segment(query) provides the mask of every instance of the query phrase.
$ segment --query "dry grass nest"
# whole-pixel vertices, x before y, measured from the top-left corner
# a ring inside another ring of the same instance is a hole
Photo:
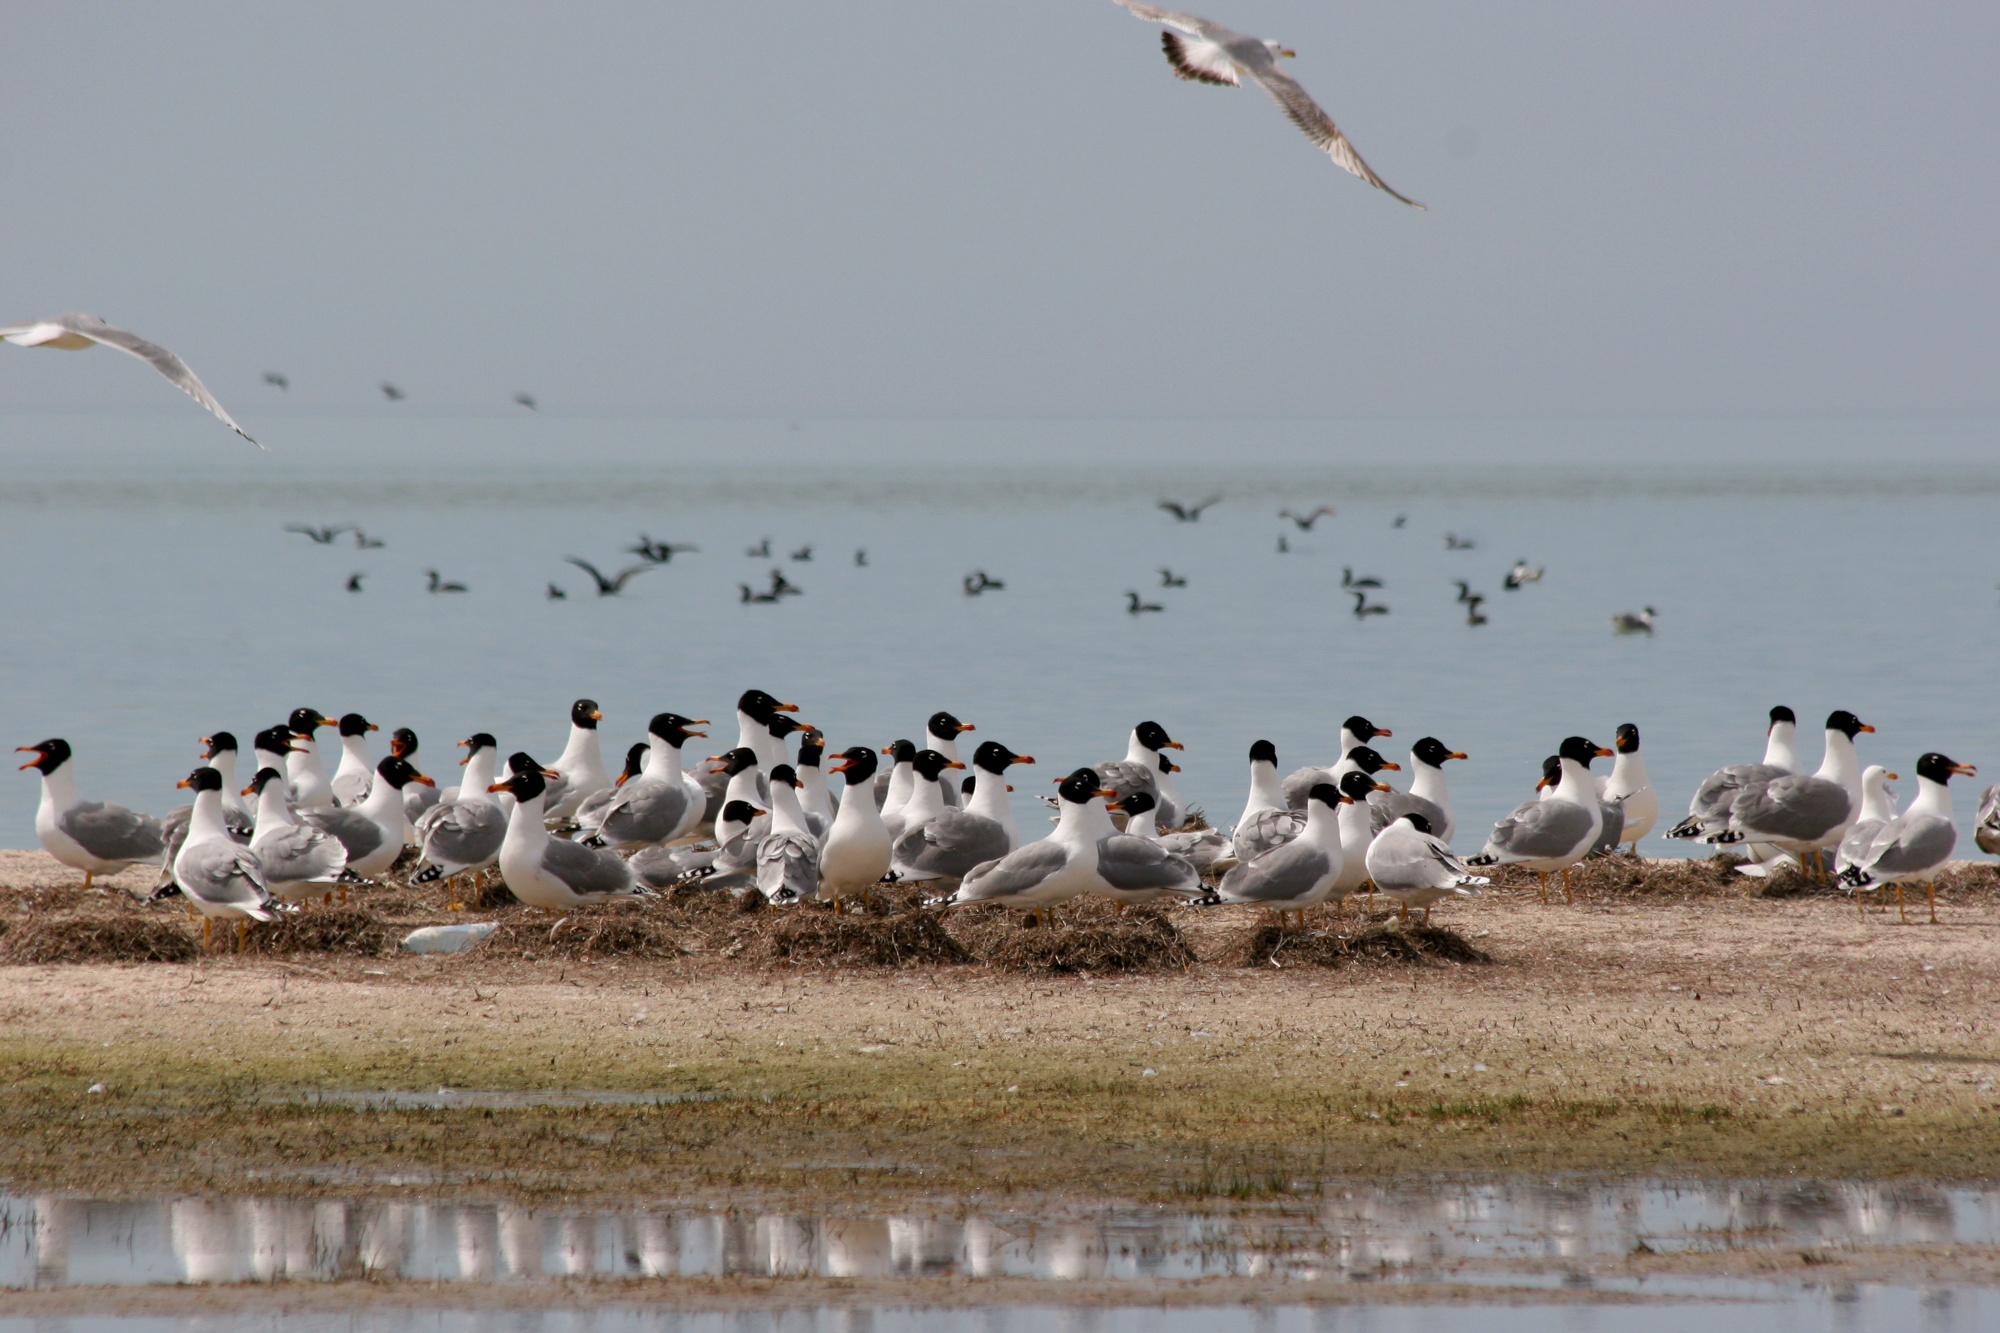
[[[480,948],[482,952],[511,954],[525,958],[576,959],[607,956],[670,958],[686,953],[679,942],[682,931],[678,924],[632,912],[604,910],[573,912],[554,921],[515,921],[502,923]]]
[[[111,916],[61,915],[36,918],[13,924],[0,939],[0,962],[15,964],[114,962],[183,962],[195,960],[201,952],[196,940],[179,921],[136,913]]]
[[[1493,961],[1489,955],[1449,928],[1411,924],[1398,929],[1376,924],[1347,935],[1334,930],[1309,930],[1265,924],[1248,931],[1233,951],[1237,963],[1242,966],[1313,965],[1331,967],[1366,961],[1414,966],[1445,964],[1484,964]]]
[[[1005,971],[1053,974],[1094,974],[1183,971],[1197,963],[1196,955],[1172,919],[1156,909],[1141,908],[1118,915],[1109,903],[1085,902],[1071,907],[1067,919],[1042,927],[1026,926],[1015,916],[1001,911],[966,920],[957,933],[981,961]]]
[[[389,945],[389,932],[373,912],[354,906],[342,907],[311,907],[285,915],[275,922],[251,925],[243,952],[254,955],[285,955],[302,953],[343,954],[374,956],[382,954]]]
[[[933,912],[919,910],[890,915],[855,915],[807,909],[779,917],[761,940],[767,958],[783,962],[895,967],[970,963],[973,954],[946,930]]]

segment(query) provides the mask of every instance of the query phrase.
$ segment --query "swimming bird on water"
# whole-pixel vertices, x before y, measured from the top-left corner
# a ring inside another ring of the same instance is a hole
[[[1295,80],[1277,65],[1280,58],[1292,58],[1296,53],[1278,43],[1233,31],[1206,19],[1130,0],[1115,0],[1139,18],[1163,24],[1171,30],[1162,34],[1162,46],[1172,71],[1181,79],[1217,85],[1239,86],[1245,77],[1269,95],[1290,121],[1341,168],[1405,204],[1420,210],[1426,206],[1395,191],[1372,170],[1331,118]]]
[[[1476,548],[1476,542],[1468,538],[1462,538],[1453,533],[1448,532],[1445,536],[1446,550],[1471,550]]]
[[[790,559],[796,562],[810,562],[813,557],[813,548],[811,544],[794,550],[790,554]]]
[[[169,350],[87,313],[73,312],[47,319],[0,327],[0,340],[18,346],[81,350],[100,344],[110,346],[146,363],[247,441],[265,448],[245,432],[230,416],[183,361]]]
[[[545,596],[546,600],[563,600],[567,598],[566,591],[551,581],[547,586]]]
[[[1290,549],[1285,535],[1281,532],[1276,539],[1276,552],[1282,554],[1289,553]]]
[[[861,548],[857,548],[854,553],[853,563],[857,567],[866,567],[868,564],[867,553],[865,549]]]
[[[381,549],[385,544],[382,540],[370,537],[357,526],[352,529],[356,549]]]
[[[427,591],[433,594],[465,593],[469,589],[462,583],[451,581],[445,581],[438,570],[430,568],[427,572]]]
[[[1291,521],[1302,531],[1312,531],[1318,519],[1322,517],[1334,516],[1338,513],[1332,505],[1322,505],[1302,516],[1288,509],[1280,509],[1277,516]]]
[[[1367,602],[1367,592],[1357,589],[1351,595],[1356,599],[1352,614],[1358,618],[1365,618],[1372,615],[1384,615],[1389,613],[1390,608],[1383,604]]]
[[[1223,498],[1219,493],[1208,497],[1197,503],[1187,504],[1167,499],[1159,500],[1157,507],[1171,513],[1179,522],[1193,522],[1199,520],[1203,511],[1217,503]]]
[[[345,589],[351,593],[359,593],[363,591],[362,581],[365,573],[358,571],[351,574],[346,582]]]
[[[1489,619],[1480,609],[1485,600],[1483,595],[1475,594],[1467,601],[1467,609],[1466,624],[1473,626],[1487,624]]]
[[[759,544],[746,548],[745,554],[750,557],[763,559],[771,557],[771,538],[767,536],[762,538]]]
[[[1157,571],[1161,576],[1161,586],[1166,588],[1185,587],[1188,580],[1183,576],[1176,576],[1169,568],[1161,567]]]
[[[1616,633],[1621,634],[1644,633],[1650,635],[1653,631],[1655,620],[1657,613],[1651,606],[1647,606],[1638,614],[1622,612],[1611,616],[1611,622]]]
[[[1479,594],[1474,594],[1466,580],[1452,580],[1453,585],[1458,589],[1457,601],[1463,604],[1471,604]]]
[[[1343,566],[1343,577],[1341,583],[1342,588],[1347,590],[1362,589],[1378,589],[1383,586],[1382,581],[1378,578],[1372,576],[1359,578],[1355,577],[1351,566]]]
[[[165,847],[161,820],[110,802],[85,801],[79,796],[70,762],[74,751],[64,739],[52,738],[34,745],[19,747],[17,752],[32,752],[35,758],[19,767],[39,770],[43,788],[34,824],[43,847],[60,863],[84,872],[84,889],[91,888],[94,875],[113,875],[135,864],[160,861]],[[221,819],[219,794],[217,820]]]
[[[739,584],[741,603],[775,604],[781,600],[778,593],[766,591],[754,591],[748,584]]]
[[[1133,615],[1151,612],[1163,612],[1164,605],[1143,602],[1138,592],[1129,589],[1125,595],[1128,599],[1127,612]]]

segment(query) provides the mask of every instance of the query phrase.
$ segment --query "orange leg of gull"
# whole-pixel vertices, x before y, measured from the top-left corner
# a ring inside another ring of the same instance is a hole
[[[246,944],[248,922],[247,918],[239,918],[236,927],[236,952],[239,956],[244,953]]]
[[[1903,884],[1900,880],[1896,882],[1896,893],[1899,917],[1903,922],[1907,923],[1907,917],[1905,909]]]
[[[1566,865],[1563,869],[1563,888],[1566,904],[1573,903],[1573,896],[1570,881],[1570,868]]]
[[[85,880],[82,887],[86,891],[90,890],[93,886],[93,871],[86,870]]]
[[[205,953],[210,948],[213,917],[202,916],[202,948]]]
[[[446,911],[465,911],[465,904],[462,900],[462,895],[457,892],[458,879],[456,875],[446,877],[445,885],[446,889]],[[477,872],[473,872],[476,885]]]
[[[1939,924],[1935,904],[1935,886],[1934,881],[1926,881],[1927,900],[1929,908],[1930,923]]]
[[[1547,873],[1543,871],[1538,871],[1540,887],[1540,900],[1543,905],[1547,905],[1549,901],[1547,883]]]

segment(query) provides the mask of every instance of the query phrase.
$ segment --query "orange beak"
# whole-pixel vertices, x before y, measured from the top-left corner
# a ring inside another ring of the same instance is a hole
[[[951,761],[947,763],[946,767],[950,769],[961,769],[965,768],[965,764],[960,761]]]
[[[540,771],[546,779],[552,780],[560,778],[563,776],[559,771],[547,768]]]
[[[180,780],[175,784],[177,788],[190,788],[192,784],[190,780],[185,778]]]
[[[776,711],[789,712],[794,712],[798,711],[798,705],[790,703],[779,703],[774,706]]]
[[[511,790],[511,784],[507,782],[497,782],[489,786],[488,792],[499,792]]]
[[[829,766],[829,771],[835,773],[844,773],[850,770],[853,766],[853,760],[842,759]]]
[[[1976,766],[1968,764],[1952,764],[1950,771],[1956,775],[1976,776],[1977,772]]]
[[[694,731],[690,730],[686,734],[691,737],[707,738],[708,733],[700,731]]]
[[[410,780],[435,788],[436,784],[434,779],[426,775],[419,774]]]
[[[1470,757],[1464,752],[1453,751],[1448,753],[1447,757],[1451,759],[1460,760],[1465,760]]]
[[[1603,757],[1609,757],[1614,755],[1614,751],[1601,746],[1596,748],[1594,752],[1596,756]]]
[[[708,725],[711,721],[708,719],[692,719],[689,725]]]
[[[1344,794],[1339,796],[1339,803],[1354,803],[1353,798]]]
[[[884,754],[892,754],[894,751],[894,745],[881,747],[880,752]]]
[[[1094,795],[1100,797],[1109,798],[1118,795],[1115,790],[1107,788],[1100,788],[1095,790]]]
[[[339,724],[338,719],[322,717],[318,719],[318,725],[337,727]]]
[[[1865,723],[1860,725],[1859,731],[1873,733],[1877,730],[1871,725]]]
[[[1379,728],[1376,735],[1385,737],[1392,736],[1394,734],[1392,730],[1385,728]]]
[[[976,730],[976,725],[968,723],[959,723],[957,729],[960,732],[964,732]]]
[[[594,721],[600,721],[604,718],[601,710],[593,710],[589,715]]]
[[[254,790],[254,785],[244,787],[239,793],[239,795],[247,797],[253,794]]]
[[[1899,780],[1899,775],[1895,773],[1885,772],[1884,776],[1886,780]]]
[[[1165,771],[1172,772],[1178,772],[1183,771],[1180,766],[1168,762],[1165,767]]]
[[[1017,755],[1013,757],[1013,762],[1017,764],[1034,764],[1036,761],[1033,756]]]
[[[1385,770],[1401,771],[1401,765],[1391,762],[1385,762],[1382,766]]]
[[[1184,750],[1183,744],[1172,740],[1165,742],[1163,748],[1170,748],[1178,750]]]
[[[20,765],[18,769],[23,770],[33,767],[38,763],[45,752],[35,747],[24,746],[17,748],[17,752],[29,752],[37,754],[37,759]]]
[[[380,729],[379,725],[375,724],[368,724],[366,730],[373,732],[374,731],[379,731]]]
[[[1372,790],[1387,791],[1394,790],[1389,785],[1380,783],[1375,783]]]

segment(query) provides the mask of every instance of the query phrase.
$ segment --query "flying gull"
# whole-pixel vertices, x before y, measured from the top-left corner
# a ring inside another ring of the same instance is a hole
[[[226,412],[189,367],[175,354],[128,331],[111,326],[93,315],[74,311],[45,320],[0,327],[0,340],[23,346],[81,350],[101,343],[115,348],[144,361],[249,442],[257,444]]]
[[[1184,79],[1220,85],[1239,86],[1245,76],[1270,95],[1287,117],[1339,166],[1404,203],[1421,210],[1426,206],[1398,193],[1375,174],[1327,114],[1297,82],[1278,68],[1278,59],[1296,54],[1280,44],[1230,30],[1206,19],[1129,0],[1115,1],[1142,19],[1160,23],[1194,40],[1187,40],[1171,31],[1162,34],[1162,47],[1176,75]]]

